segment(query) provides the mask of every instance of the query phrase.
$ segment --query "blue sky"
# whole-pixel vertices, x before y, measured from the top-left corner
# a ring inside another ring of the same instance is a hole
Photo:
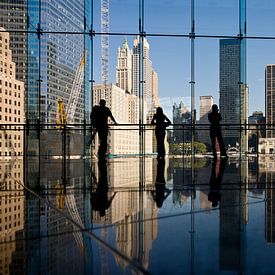
[[[186,105],[190,104],[190,83],[190,43],[189,38],[147,37],[150,45],[150,53],[154,69],[158,72],[159,82],[159,95],[168,106],[169,101],[173,102],[182,97]],[[188,34],[190,30],[190,0],[145,0],[145,33],[178,34]],[[195,12],[196,34],[211,35],[236,35],[238,31],[238,0],[195,0]],[[212,95],[217,104],[219,100],[219,38],[196,38],[195,43],[195,103],[197,110],[199,105],[199,95]],[[247,44],[247,80],[249,87],[249,114],[256,110],[264,111],[264,73],[266,64],[275,64],[275,40],[248,39]],[[247,36],[275,36],[275,0],[248,0],[247,5]],[[110,32],[117,32],[138,33],[138,0],[110,0]],[[117,50],[123,41],[123,36],[110,37],[110,58],[109,69],[111,82],[115,82],[115,68],[117,60]],[[94,45],[95,55],[95,73],[94,78],[96,82],[100,81],[100,38],[96,36]],[[95,1],[94,16],[95,30],[100,32],[100,1]],[[134,36],[127,36],[128,42],[132,47]]]

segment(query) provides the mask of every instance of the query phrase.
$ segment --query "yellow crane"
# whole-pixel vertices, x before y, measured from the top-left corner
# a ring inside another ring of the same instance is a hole
[[[77,68],[70,95],[66,109],[65,107],[62,98],[58,98],[56,117],[56,124],[57,128],[64,128],[65,125],[73,123],[74,116],[77,104],[78,99],[80,94],[83,81],[85,62],[86,57],[86,53],[85,51]]]

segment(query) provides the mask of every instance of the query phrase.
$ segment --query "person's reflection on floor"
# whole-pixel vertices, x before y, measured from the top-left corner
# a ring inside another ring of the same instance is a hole
[[[220,192],[223,175],[225,168],[227,160],[228,159],[222,159],[220,160],[214,159],[212,165],[211,175],[209,184],[210,186],[210,190],[208,194],[208,199],[211,203],[212,201],[212,207],[217,207],[221,199],[221,194]]]
[[[108,186],[107,167],[107,163],[105,159],[99,161],[98,164],[99,173],[98,182],[94,174],[93,179],[97,185],[96,191],[91,193],[91,205],[93,210],[95,211],[99,211],[101,217],[105,216],[105,212],[111,205],[113,199],[116,193],[115,193],[110,197],[108,197]]]
[[[157,168],[157,173],[155,185],[155,191],[152,192],[153,198],[156,203],[156,207],[161,208],[165,199],[167,198],[171,191],[165,186],[165,174],[164,176],[165,168],[165,159],[158,159]]]

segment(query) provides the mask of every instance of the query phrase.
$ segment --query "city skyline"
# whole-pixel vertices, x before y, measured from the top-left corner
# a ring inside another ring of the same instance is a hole
[[[151,57],[159,76],[159,95],[161,100],[168,96],[175,98],[190,98],[190,43],[189,38],[161,37],[153,37],[147,36],[151,49]],[[195,38],[195,108],[199,110],[199,96],[212,95],[215,103],[219,103],[219,38]],[[275,63],[275,54],[272,49],[275,44],[272,40],[265,40],[247,39],[247,83],[249,87],[249,115],[256,111],[264,111],[264,73],[265,65]],[[165,0],[145,3],[145,29],[146,33],[189,34],[190,30],[190,3],[177,0],[167,6]],[[196,4],[196,34],[234,36],[238,35],[238,2],[215,2],[215,7],[211,0],[207,0]],[[271,27],[274,22],[271,11],[275,11],[275,3],[269,1],[263,4],[255,0],[247,2],[247,36],[273,36],[274,32]],[[117,32],[138,33],[138,3],[114,0],[110,2],[110,32]],[[116,65],[112,57],[122,38],[110,36],[110,69]],[[99,30],[99,23],[98,18],[100,13],[98,3],[95,3],[95,31]],[[100,68],[100,60],[95,59],[95,68]],[[135,35],[127,35],[128,42],[134,39]],[[120,15],[122,11],[126,11],[122,21]],[[95,53],[99,45],[95,39]],[[114,76],[110,75],[110,81],[113,82]],[[95,71],[95,81],[99,79]],[[259,51],[262,47],[265,51]],[[157,13],[152,11],[157,9]]]

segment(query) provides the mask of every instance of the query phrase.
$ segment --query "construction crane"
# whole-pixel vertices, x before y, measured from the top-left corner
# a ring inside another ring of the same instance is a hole
[[[62,128],[65,126],[64,125],[73,123],[77,102],[80,94],[83,81],[86,56],[86,52],[85,51],[77,68],[70,95],[66,109],[65,110],[64,104],[62,98],[58,98],[58,106],[56,114],[56,124],[58,128]]]
[[[104,33],[101,37],[101,74],[102,82],[106,85],[109,75],[109,34],[108,36],[109,30],[109,0],[101,0],[101,33]]]
[[[56,115],[56,122],[57,128],[63,128],[67,123],[67,117],[63,102],[62,98],[59,98],[58,101],[58,103]]]

